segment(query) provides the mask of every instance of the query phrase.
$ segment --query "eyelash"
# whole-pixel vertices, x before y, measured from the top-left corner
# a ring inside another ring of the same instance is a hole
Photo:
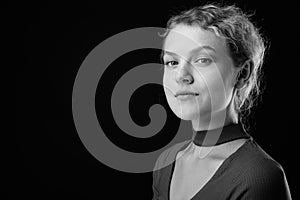
[[[165,62],[165,64],[163,65],[169,66],[169,63],[173,62],[177,62],[178,63],[177,61],[172,60],[170,61]]]
[[[213,62],[210,58],[201,58],[195,61],[198,62],[200,60],[204,60],[209,62],[207,63],[201,63],[203,64],[207,64],[208,65]],[[165,66],[169,66],[169,63],[173,62],[177,62],[178,63],[177,61],[173,60],[169,61],[168,61],[164,63]]]
[[[209,58],[201,58],[196,61],[196,62],[200,60],[204,60],[203,59],[209,62],[209,64],[213,61]]]

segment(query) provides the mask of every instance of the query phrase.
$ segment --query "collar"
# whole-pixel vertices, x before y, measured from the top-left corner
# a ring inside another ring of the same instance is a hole
[[[236,124],[232,123],[225,126],[218,128],[210,130],[194,131],[193,143],[198,146],[214,146],[222,144],[231,141],[242,138],[250,138],[250,135],[245,131],[240,123]]]

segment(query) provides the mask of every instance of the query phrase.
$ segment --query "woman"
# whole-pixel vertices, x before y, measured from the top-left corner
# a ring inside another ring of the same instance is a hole
[[[176,151],[174,162],[164,167],[158,167],[171,153],[165,154],[158,159],[156,169],[153,174],[153,199],[188,200],[209,199],[291,199],[290,192],[282,166],[261,149],[245,129],[245,113],[250,109],[259,93],[259,78],[265,50],[265,44],[257,29],[240,9],[234,6],[205,5],[184,11],[170,19],[167,24],[167,30],[164,36],[163,52],[162,56],[164,64],[164,86],[166,98],[171,109],[178,117],[184,120],[191,120],[194,134],[191,142]]]

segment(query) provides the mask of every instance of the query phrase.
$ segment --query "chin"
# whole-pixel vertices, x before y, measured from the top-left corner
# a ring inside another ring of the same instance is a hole
[[[190,120],[199,119],[200,117],[200,115],[199,102],[182,103],[179,101],[173,98],[168,98],[167,96],[167,100],[170,107],[174,114],[179,118],[183,120]]]
[[[177,114],[175,112],[175,115],[179,118],[183,120],[190,121],[198,118],[195,117],[195,116],[187,114],[181,114],[183,115]]]
[[[200,117],[200,112],[197,112],[197,108],[190,108],[192,107],[187,108],[183,108],[179,106],[176,106],[172,107],[171,105],[171,109],[175,115],[179,118],[183,120],[192,120],[199,119]]]

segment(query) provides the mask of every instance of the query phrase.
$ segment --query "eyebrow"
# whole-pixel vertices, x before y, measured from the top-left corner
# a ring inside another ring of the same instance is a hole
[[[190,53],[194,54],[195,53],[201,51],[205,49],[210,50],[216,52],[216,51],[213,47],[207,45],[203,46],[197,47],[191,50]],[[176,53],[164,50],[164,54],[166,54],[178,56]]]

